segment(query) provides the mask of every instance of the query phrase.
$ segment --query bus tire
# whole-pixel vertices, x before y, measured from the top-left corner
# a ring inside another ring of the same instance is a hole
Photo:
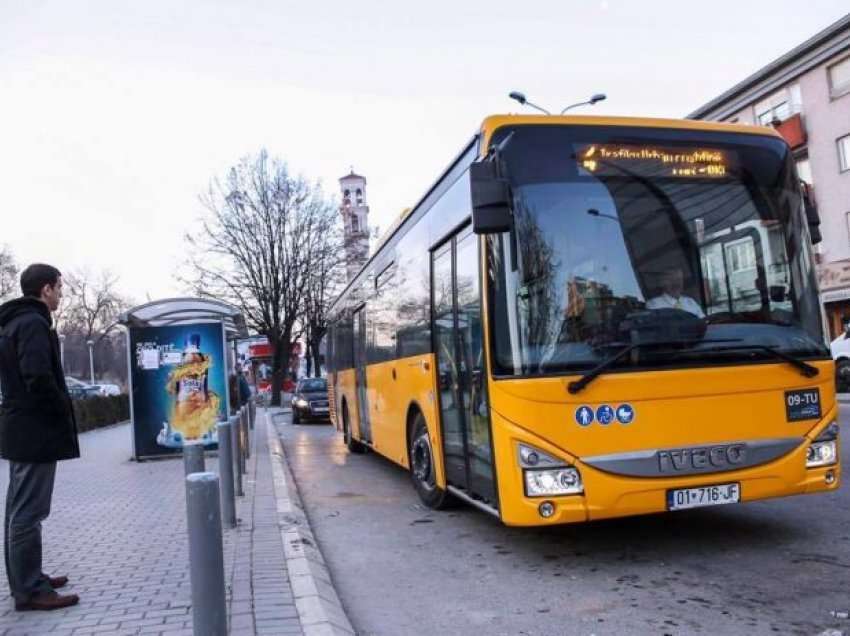
[[[424,417],[421,413],[417,413],[412,421],[408,452],[411,478],[418,495],[424,504],[431,509],[440,509],[448,507],[451,502],[451,497],[446,491],[439,488],[436,483],[436,477],[431,443]]]
[[[355,454],[362,454],[366,452],[366,446],[360,442],[354,439],[351,433],[350,420],[348,410],[347,403],[343,401],[342,411],[343,427],[344,441],[349,452]]]

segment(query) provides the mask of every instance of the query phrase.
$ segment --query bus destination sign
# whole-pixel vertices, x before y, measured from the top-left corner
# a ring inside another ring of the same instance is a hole
[[[600,144],[586,144],[576,148],[576,156],[582,173],[586,175],[601,176],[620,176],[663,177],[709,179],[727,177],[728,161],[727,153],[719,150],[702,148],[663,147],[654,145]]]

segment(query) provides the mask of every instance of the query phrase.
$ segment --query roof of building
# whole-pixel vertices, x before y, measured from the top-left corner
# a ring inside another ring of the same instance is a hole
[[[347,180],[361,180],[365,183],[366,179],[362,176],[355,173],[354,172],[352,167],[349,174],[345,175],[338,180],[341,182]]]
[[[850,13],[849,13],[799,45],[760,69],[688,115],[688,119],[700,119],[734,101],[736,97],[756,87],[762,83],[767,83],[762,92],[752,96],[752,101],[778,87],[765,82],[775,75],[782,75],[781,80],[786,83],[829,57],[845,49],[850,49]]]

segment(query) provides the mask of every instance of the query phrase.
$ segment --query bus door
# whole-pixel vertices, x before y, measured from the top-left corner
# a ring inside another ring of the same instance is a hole
[[[491,441],[489,411],[487,404],[481,317],[478,238],[467,228],[432,253],[432,311],[434,340],[437,363],[438,387],[447,482],[497,506]]]
[[[371,430],[369,418],[369,410],[367,394],[366,373],[366,340],[365,305],[353,313],[354,329],[354,356],[355,378],[355,389],[357,398],[360,441],[371,443]]]

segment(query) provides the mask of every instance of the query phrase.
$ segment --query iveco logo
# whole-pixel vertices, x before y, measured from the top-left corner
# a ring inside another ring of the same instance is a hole
[[[691,472],[713,468],[727,468],[744,463],[746,459],[746,444],[739,443],[719,446],[664,450],[658,452],[659,472],[665,473],[674,472]]]

